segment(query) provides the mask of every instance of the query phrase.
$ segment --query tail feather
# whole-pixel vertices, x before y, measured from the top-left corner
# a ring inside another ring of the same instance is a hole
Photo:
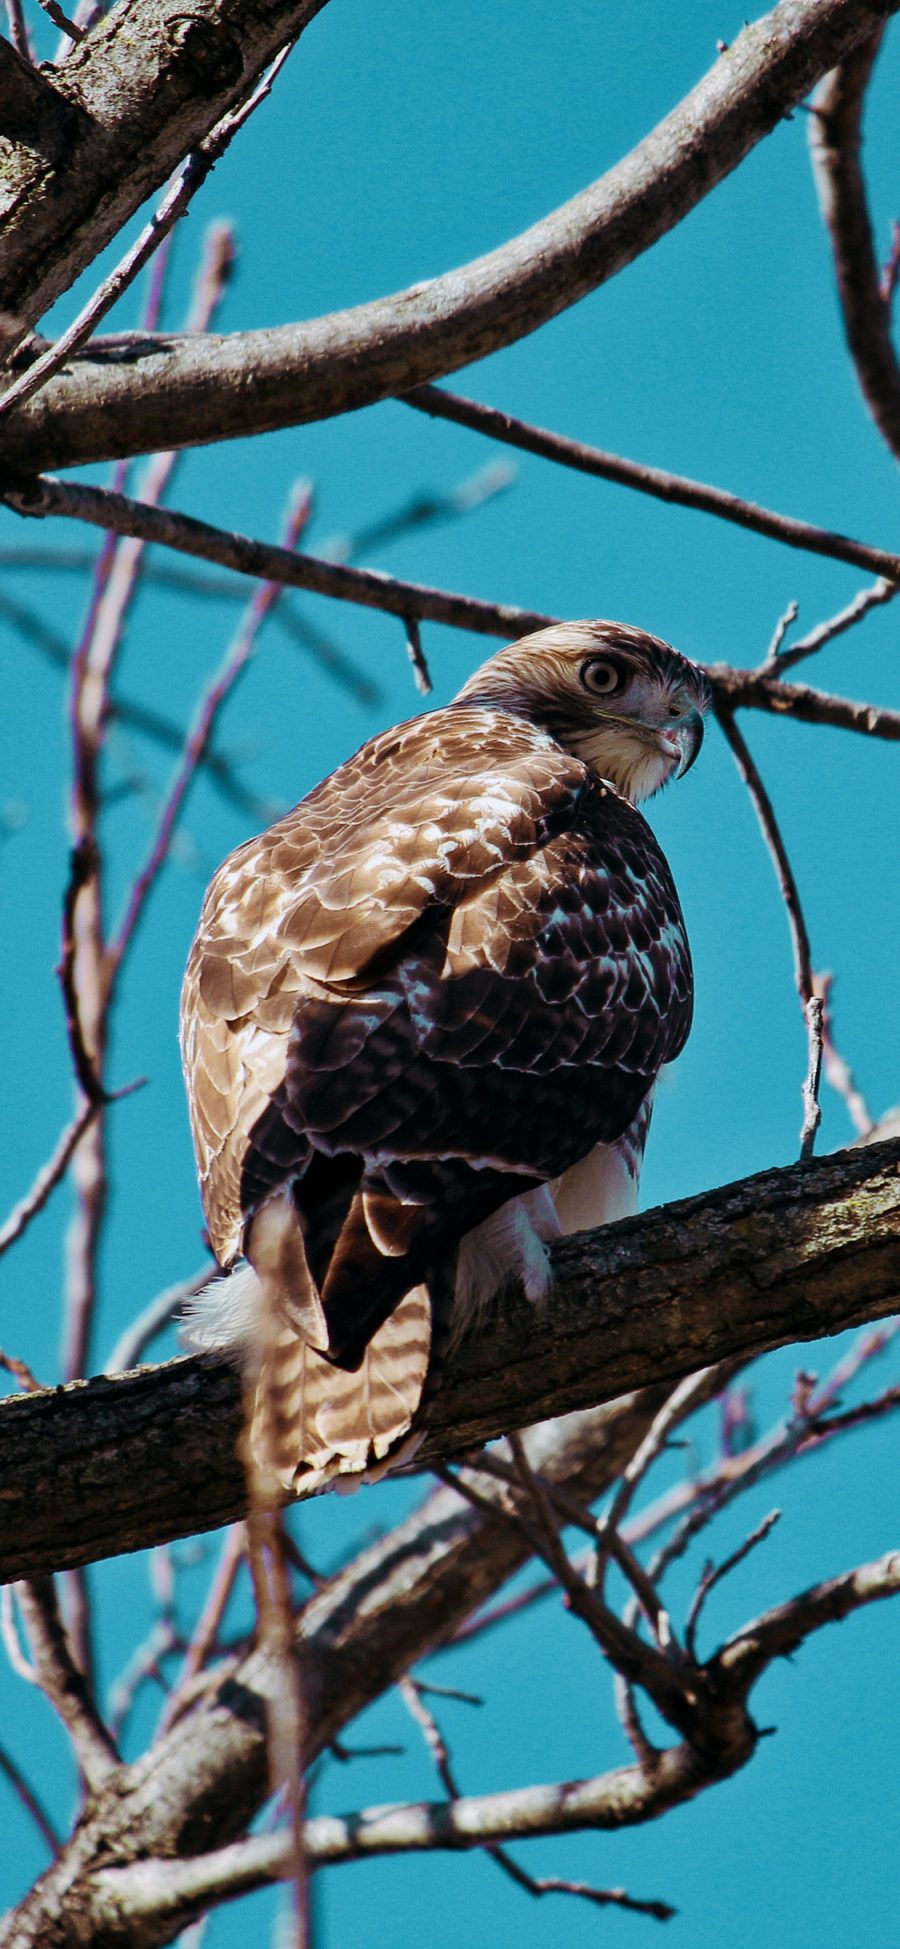
[[[267,1199],[250,1221],[245,1242],[247,1256],[259,1277],[264,1291],[272,1300],[269,1337],[276,1338],[285,1327],[320,1349],[329,1348],[329,1332],[318,1287],[309,1268],[301,1222],[288,1188]]]
[[[356,1372],[345,1371],[320,1354],[287,1319],[276,1295],[273,1308],[259,1275],[248,1265],[229,1277],[215,1281],[189,1306],[184,1337],[199,1350],[227,1349],[239,1357],[247,1375],[250,1405],[247,1450],[252,1464],[280,1487],[311,1494],[337,1480],[342,1487],[356,1487],[360,1481],[376,1479],[399,1459],[399,1447],[408,1455],[411,1426],[434,1389],[428,1383],[432,1341],[432,1301],[426,1285],[413,1287],[373,1337]]]
[[[288,1327],[281,1327],[263,1358],[257,1375],[248,1438],[249,1451],[254,1464],[284,1487],[302,1493],[312,1493],[338,1478],[365,1479],[372,1467],[389,1459],[410,1430],[422,1398],[428,1370],[431,1339],[431,1305],[425,1286],[413,1288],[374,1336],[357,1371],[349,1372],[334,1365]]]

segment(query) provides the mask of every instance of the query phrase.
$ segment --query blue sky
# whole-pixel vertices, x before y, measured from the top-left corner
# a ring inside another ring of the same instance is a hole
[[[694,81],[743,22],[739,8],[690,0],[677,10],[641,0],[624,9],[448,2],[438,13],[400,0],[374,17],[360,0],[334,0],[312,26],[269,102],[207,184],[175,246],[166,323],[180,322],[206,223],[226,215],[237,225],[239,266],[220,319],[224,329],[279,323],[362,301],[463,262],[532,222],[612,164]],[[450,382],[527,418],[888,546],[899,516],[896,469],[866,418],[847,358],[806,153],[806,115],[797,112],[675,232],[614,281],[543,331]],[[895,1667],[897,1615],[884,1605],[823,1636],[764,1683],[759,1716],[780,1728],[740,1778],[654,1826],[616,1838],[582,1836],[520,1851],[533,1870],[612,1882],[677,1903],[673,1949],[791,1940],[795,1949],[890,1937],[895,1909],[896,1713],[885,1675]],[[790,598],[808,628],[856,593],[856,572],[519,455],[515,485],[464,520],[408,536],[373,559],[396,574],[559,614],[615,616],[648,627],[700,659],[757,662]],[[645,1204],[700,1190],[795,1156],[805,1049],[784,916],[750,807],[715,731],[690,779],[651,808],[682,893],[697,965],[697,1021],[689,1049],[659,1101],[644,1179]],[[149,1087],[116,1111],[112,1129],[114,1189],[93,1358],[99,1368],[131,1311],[198,1262],[200,1218],[175,1043],[178,984],[206,878],[249,823],[201,783],[190,798],[181,846],[153,898],[125,983],[113,1041],[113,1082],[147,1073]],[[896,775],[892,750],[844,734],[747,715],[742,724],[774,795],[805,902],[816,965],[835,970],[838,1037],[877,1113],[900,1096],[896,1011]],[[5,967],[9,1021],[0,1158],[4,1208],[23,1192],[68,1114],[71,1085],[53,971],[65,861],[66,746],[61,678],[0,621],[7,722],[0,800],[0,927],[17,948]],[[422,490],[450,488],[497,455],[473,435],[388,404],[341,420],[188,455],[177,476],[173,504],[249,533],[274,537],[293,481],[315,482],[313,546],[378,518]],[[599,1771],[622,1757],[604,1673],[573,1620],[546,1605],[506,1635],[438,1661],[435,1676],[485,1693],[486,1708],[447,1707],[447,1728],[466,1791]],[[256,791],[287,806],[374,730],[418,709],[396,622],[302,597],[295,604],[379,683],[377,705],[360,707],[272,626],[221,731]],[[351,1868],[322,1882],[319,1947],[541,1943],[556,1929],[573,1945],[653,1939],[654,1923],[573,1903],[529,1903],[485,1861],[437,1859]],[[786,1515],[768,1544],[726,1585],[709,1617],[723,1631],[810,1581],[891,1545],[896,1436],[885,1423],[748,1498],[713,1541],[721,1555],[778,1500]],[[118,690],[184,719],[226,646],[238,608],[147,588],[129,625]],[[66,1191],[3,1266],[3,1345],[55,1380]],[[395,1700],[383,1702],[353,1738],[406,1742],[408,1757],[327,1770],[316,1795],[323,1810],[433,1792],[428,1766]],[[141,857],[169,760],[155,745],[120,735],[110,752],[110,783],[140,770],[144,789],[116,801],[107,822],[113,909]],[[818,657],[809,681],[897,706],[899,612],[889,607]],[[71,1786],[47,1708],[3,1668],[0,1695],[7,1736],[64,1820]],[[109,1680],[148,1621],[147,1563],[131,1558],[97,1572],[102,1672]],[[301,1533],[313,1559],[327,1565],[410,1502],[411,1488],[394,1485],[347,1508],[330,1497],[301,1515]],[[891,121],[898,44],[883,53],[867,119],[873,203],[881,243],[900,204]],[[6,574],[2,587],[71,641],[84,605],[85,579],[46,572]],[[491,646],[434,626],[423,634],[441,704]],[[0,1867],[0,1893],[11,1899],[41,1864],[40,1850],[0,1781],[0,1806],[16,1844]],[[756,1384],[759,1419],[778,1411],[797,1358],[769,1361]],[[88,540],[61,524],[28,527],[5,517],[0,546]],[[822,1148],[852,1136],[842,1104],[825,1092]],[[249,1911],[221,1915],[209,1931],[212,1946],[246,1941]],[[91,278],[53,314],[64,323]],[[833,1348],[798,1356],[824,1368]]]

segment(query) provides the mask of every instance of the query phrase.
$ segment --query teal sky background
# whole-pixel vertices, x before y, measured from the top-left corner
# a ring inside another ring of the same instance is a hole
[[[633,0],[629,8],[449,0],[439,9],[333,0],[306,34],[272,96],[208,182],[175,242],[164,324],[180,325],[206,224],[225,215],[236,223],[240,262],[218,322],[227,331],[309,317],[402,288],[494,247],[599,176],[681,98],[744,21],[731,0]],[[847,356],[798,111],[653,252],[541,332],[450,381],[457,389],[559,430],[890,547],[900,515],[896,468],[864,413]],[[169,498],[179,508],[265,538],[275,537],[293,481],[315,482],[314,551],[429,490],[448,490],[495,458],[515,459],[515,484],[466,518],[413,533],[366,559],[398,575],[561,615],[615,616],[658,632],[698,659],[756,663],[791,597],[805,631],[857,592],[857,572],[507,451],[392,402],[339,420],[186,455]],[[644,1830],[521,1846],[523,1865],[674,1901],[671,1949],[766,1949],[774,1941],[805,1949],[896,1939],[897,1711],[894,1682],[900,1610],[883,1604],[821,1635],[759,1688],[756,1717],[779,1728],[739,1778]],[[697,1015],[690,1047],[659,1096],[641,1195],[645,1206],[700,1190],[796,1156],[805,1045],[785,919],[751,808],[715,728],[691,777],[650,809],[683,896],[696,962]],[[176,1047],[177,996],[208,875],[253,824],[200,781],[127,968],[113,1038],[111,1082],[151,1079],[110,1117],[113,1193],[91,1370],[101,1370],[123,1325],[156,1292],[200,1263],[200,1215]],[[896,761],[891,746],[749,713],[741,721],[774,797],[803,895],[817,967],[836,971],[836,1032],[877,1114],[900,1097],[897,1026]],[[2,1209],[23,1194],[70,1112],[71,1082],[54,970],[65,869],[68,765],[62,676],[0,618],[6,724],[0,798],[0,908],[8,1034],[0,1127]],[[596,1773],[625,1758],[606,1673],[580,1626],[551,1602],[472,1649],[431,1661],[429,1676],[484,1694],[482,1710],[447,1703],[441,1714],[465,1792]],[[418,710],[398,623],[372,613],[292,595],[291,608],[326,632],[380,688],[368,707],[340,689],[273,621],[219,735],[256,792],[286,807],[375,730]],[[332,1872],[317,1891],[317,1949],[377,1949],[653,1942],[657,1923],[561,1898],[532,1902],[485,1860],[436,1856]],[[888,1420],[746,1496],[670,1583],[677,1616],[711,1547],[720,1558],[776,1503],[784,1520],[709,1604],[706,1643],[817,1578],[883,1552],[896,1539],[896,1433]],[[185,721],[231,637],[241,605],[146,586],[130,621],[115,691]],[[65,1189],[0,1268],[0,1341],[50,1383],[58,1377],[59,1291],[69,1193]],[[321,1811],[439,1793],[414,1728],[391,1697],[351,1730],[350,1743],[404,1743],[406,1756],[324,1767],[314,1793]],[[170,762],[156,744],[117,730],[108,759],[111,912],[141,861]],[[897,707],[899,608],[886,607],[807,666],[811,683]],[[2,1734],[64,1825],[73,1780],[48,1707],[0,1667]],[[323,1570],[419,1498],[416,1484],[392,1484],[348,1502],[326,1497],[297,1518],[304,1547]],[[95,1570],[102,1683],[110,1685],[152,1616],[147,1558],[128,1558]],[[867,165],[880,243],[900,208],[894,116],[900,40],[883,51],[867,115]],[[85,575],[3,569],[0,592],[36,611],[70,645],[85,607]],[[0,1899],[13,1900],[45,1863],[41,1846],[1,1779]],[[422,635],[441,705],[492,645],[429,625]],[[782,1410],[795,1366],[826,1368],[840,1345],[773,1356],[753,1377],[759,1426]],[[206,1938],[213,1949],[266,1938],[272,1896],[216,1916]],[[3,517],[0,547],[96,547],[90,531]],[[185,1617],[211,1564],[211,1540],[178,1551]],[[822,1150],[852,1138],[843,1104],[825,1089]],[[129,1754],[147,1743],[159,1701],[145,1694],[131,1724]],[[59,326],[97,281],[97,266],[50,317]],[[115,322],[136,323],[140,293],[124,302]],[[701,1457],[712,1453],[712,1418],[697,1433]],[[873,1385],[897,1378],[886,1358]]]

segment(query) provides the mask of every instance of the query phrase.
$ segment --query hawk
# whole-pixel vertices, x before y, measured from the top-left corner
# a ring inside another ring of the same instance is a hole
[[[181,1041],[203,1202],[213,1251],[226,1273],[194,1305],[192,1344],[239,1351],[251,1382],[249,1453],[270,1481],[299,1493],[380,1473],[418,1440],[448,1340],[513,1276],[537,1302],[549,1292],[548,1242],[632,1211],[656,1077],[684,1046],[692,1019],[692,969],[684,922],[667,861],[637,805],[695,762],[711,693],[705,673],[660,639],[618,622],[578,621],[539,631],[490,657],[448,706],[375,736],[263,835],[238,847],[212,879],[184,980]]]

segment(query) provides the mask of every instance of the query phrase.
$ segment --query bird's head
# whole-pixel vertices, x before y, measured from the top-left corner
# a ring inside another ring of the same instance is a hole
[[[704,672],[665,642],[638,629],[614,622],[587,620],[556,625],[522,639],[491,657],[467,682],[454,701],[461,704],[479,704],[504,710],[538,724],[634,803],[651,796],[672,778],[683,775],[693,764],[703,739],[704,715],[711,703],[711,687]]]

